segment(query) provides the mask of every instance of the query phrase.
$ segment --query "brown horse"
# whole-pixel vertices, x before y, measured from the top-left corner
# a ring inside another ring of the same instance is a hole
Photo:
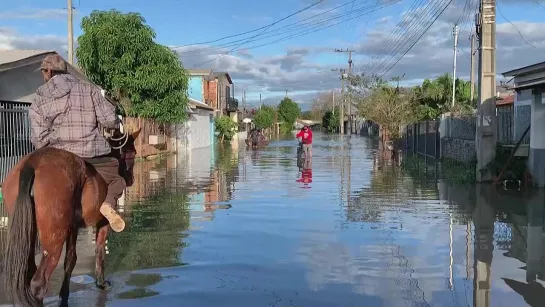
[[[49,147],[44,147],[26,156],[9,172],[2,188],[6,207],[10,215],[9,240],[4,263],[5,286],[8,296],[14,301],[25,307],[43,306],[43,300],[48,288],[50,278],[60,259],[64,242],[66,246],[64,265],[64,278],[60,293],[60,306],[68,306],[69,286],[71,275],[76,263],[76,244],[79,227],[92,226],[96,227],[96,286],[103,290],[109,287],[109,283],[104,279],[104,263],[106,243],[109,227],[107,220],[101,214],[99,209],[106,196],[107,186],[104,180],[90,164],[70,152]],[[134,143],[139,134],[139,130],[119,138],[111,138],[109,141],[113,148],[112,152],[120,162],[120,173],[129,187],[133,182],[132,172],[136,150]],[[38,238],[41,248],[42,258],[38,267],[35,262],[35,249]]]

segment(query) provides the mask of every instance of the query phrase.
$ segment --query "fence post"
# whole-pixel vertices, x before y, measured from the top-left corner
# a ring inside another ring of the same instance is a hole
[[[425,123],[425,129],[424,146],[424,153],[427,157],[428,154],[427,151],[427,147],[428,131],[428,120],[426,120]]]
[[[437,162],[438,156],[438,154],[437,149],[439,132],[440,120],[436,119],[435,122],[434,147],[435,157]]]

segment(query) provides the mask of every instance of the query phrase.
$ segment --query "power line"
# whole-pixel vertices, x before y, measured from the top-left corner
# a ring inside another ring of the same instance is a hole
[[[543,4],[538,1],[540,0],[533,0],[534,3],[535,1],[535,3],[543,8],[545,8],[545,4],[544,6]]]
[[[227,36],[212,40],[195,43],[176,46],[177,48],[198,45],[202,45],[209,44],[224,40],[226,39],[240,36],[256,32],[263,29],[267,28],[270,24],[255,29],[240,33]],[[328,13],[344,6],[351,4],[354,1],[349,1],[345,3],[327,10],[322,12],[306,18],[295,23],[293,23],[277,29],[275,30],[283,29],[300,23],[305,21]]]
[[[529,46],[536,49],[537,50],[542,51],[540,52],[545,53],[545,50],[542,49],[530,43],[526,40],[517,26],[504,16],[501,10],[498,2],[496,2],[496,7],[498,12],[504,20],[505,20],[513,26],[517,31],[522,40]]]
[[[406,21],[408,17],[408,14],[405,14],[401,20],[396,24],[396,29],[392,32],[388,38],[381,46],[371,57],[367,63],[363,67],[362,65],[362,70],[366,71],[369,67],[373,61],[381,57],[383,53],[387,50],[389,46],[393,41],[397,40],[402,30],[402,26]],[[414,11],[420,3],[425,2],[422,0],[415,0],[411,5],[407,11]]]
[[[286,26],[269,31],[267,33],[272,35],[265,35],[255,39],[240,39],[210,48],[203,48],[196,50],[181,52],[182,55],[186,56],[197,55],[201,55],[206,52],[210,53],[216,50],[219,51],[222,49],[235,45],[239,42],[247,41],[252,42],[258,41],[291,33],[295,33],[267,43],[242,49],[243,50],[249,50],[298,37],[310,34],[338,25],[371,13],[391,5],[403,1],[401,0],[390,0],[390,1],[373,6],[367,7],[361,7],[353,12],[362,12],[353,17],[328,25],[328,22],[338,19],[348,15],[347,13],[340,14],[326,19],[312,21],[307,23],[299,24],[301,22],[297,22]],[[292,28],[285,31],[279,31],[283,28]],[[173,48],[179,48],[181,47],[174,46]],[[281,32],[273,35],[276,32]]]
[[[397,56],[405,46],[409,45],[418,35],[423,30],[421,26],[427,24],[426,19],[424,19],[424,15],[431,15],[432,20],[436,13],[432,13],[440,8],[441,2],[437,1],[431,8],[429,3],[421,10],[421,14],[414,20],[421,20],[422,22],[418,23],[416,22],[412,24],[406,32],[411,34],[404,34],[402,43],[395,48],[392,47],[392,52],[383,60],[380,63],[373,71],[372,74],[378,74],[382,68],[386,66],[389,61]]]
[[[275,25],[287,19],[303,12],[323,2],[325,0],[319,0],[315,2],[306,7],[284,17],[270,24],[257,34],[249,38],[248,41],[259,36],[265,32],[270,28]],[[223,56],[228,54],[235,50],[239,47],[246,43],[245,42],[241,42],[241,43],[234,47],[232,49],[216,58],[204,62],[197,65],[195,66],[200,66],[200,65],[208,63],[218,59]]]
[[[394,64],[387,69],[386,72],[382,73],[381,78],[394,66],[405,56],[420,39],[426,32],[431,26],[435,20],[430,23],[426,29],[420,29],[412,34],[406,39],[406,43],[397,48],[395,53],[389,59],[394,59],[399,54],[403,47],[409,45],[408,47],[402,55],[398,57]],[[387,66],[390,60],[386,59],[386,60],[382,61],[380,65],[373,71],[373,74],[377,74],[380,73],[380,70]],[[436,16],[432,14],[432,19]],[[438,1],[436,7],[439,3]],[[419,32],[421,33],[419,36]]]
[[[402,49],[414,39],[418,34],[421,30],[421,24],[425,24],[426,22],[423,15],[431,15],[433,19],[433,14],[429,14],[440,4],[437,0],[432,7],[429,2],[420,10],[420,14],[414,20],[406,29],[405,33],[401,33],[401,43],[396,46],[398,47],[388,47],[387,51],[388,50],[393,50],[385,57],[383,57],[383,60],[372,70],[372,74],[375,74],[381,70],[389,61],[389,59],[394,58],[400,53]]]
[[[404,57],[414,46],[420,39],[429,29],[441,15],[452,2],[454,0],[449,0],[448,4],[444,7],[441,11],[434,19],[426,29],[426,30],[422,32],[422,33],[419,37],[403,55],[391,66],[381,75],[381,78],[387,73]]]

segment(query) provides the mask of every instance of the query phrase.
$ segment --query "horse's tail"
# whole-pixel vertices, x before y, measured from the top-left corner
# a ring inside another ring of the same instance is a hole
[[[35,174],[35,169],[27,163],[23,167],[20,173],[18,192],[9,226],[8,244],[4,264],[4,274],[5,280],[4,284],[8,297],[12,300],[24,306],[34,306],[38,305],[36,299],[30,291],[30,283],[35,266],[30,267],[30,261],[34,262],[35,250],[35,246],[37,235],[37,229],[34,203],[30,193],[34,182]]]

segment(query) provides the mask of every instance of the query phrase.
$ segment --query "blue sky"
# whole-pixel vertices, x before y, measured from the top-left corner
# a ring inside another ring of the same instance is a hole
[[[404,13],[414,4],[422,10],[423,3],[437,3],[436,8],[447,2],[442,0],[421,1],[409,0],[398,1],[388,0],[326,0],[318,5],[276,25],[258,37],[256,41],[244,44],[235,52],[225,55],[233,44],[223,48],[225,44],[237,39],[248,39],[257,32],[211,44],[176,48],[186,68],[210,68],[229,72],[233,76],[238,97],[245,89],[250,103],[255,103],[261,93],[266,103],[274,103],[284,96],[284,90],[301,103],[310,103],[319,92],[339,88],[338,73],[331,72],[331,68],[346,67],[347,55],[333,52],[333,48],[352,48],[358,51],[354,55],[355,71],[387,70],[409,46],[409,34],[398,36],[394,43],[389,36]],[[95,9],[104,10],[114,8],[124,12],[136,11],[142,14],[150,26],[156,30],[158,42],[172,47],[212,40],[258,28],[280,19],[311,4],[314,0],[251,1],[247,0],[219,1],[213,5],[208,1],[162,0],[158,1],[128,0],[74,0],[75,11],[74,24],[75,36],[81,34],[79,27],[81,19]],[[460,50],[458,54],[458,77],[467,78],[469,70],[468,41],[470,26],[470,12],[477,0],[454,0],[415,47],[385,76],[405,75],[404,79],[407,84],[415,84],[427,77],[433,77],[452,69],[452,41],[451,28],[461,15]],[[0,48],[13,48],[56,49],[65,54],[67,26],[66,21],[66,0],[41,1],[37,0],[1,1],[0,6]],[[509,23],[498,13],[498,72],[539,61],[545,54],[545,24],[542,17],[545,13],[545,0],[499,0],[499,10],[514,26]],[[290,31],[277,29],[295,22],[313,22],[322,22],[306,27],[311,30],[341,22],[328,28],[291,39],[284,38],[305,28],[301,24]],[[426,18],[414,18],[418,8],[413,11],[413,23],[407,23],[406,28],[422,25]],[[378,6],[384,6],[379,10],[364,14]],[[382,57],[391,51],[394,57]],[[267,46],[244,50],[263,44]],[[383,56],[373,54],[380,50]],[[530,45],[523,41],[519,32]],[[339,6],[336,10],[323,13]],[[327,22],[326,18],[336,18]]]

